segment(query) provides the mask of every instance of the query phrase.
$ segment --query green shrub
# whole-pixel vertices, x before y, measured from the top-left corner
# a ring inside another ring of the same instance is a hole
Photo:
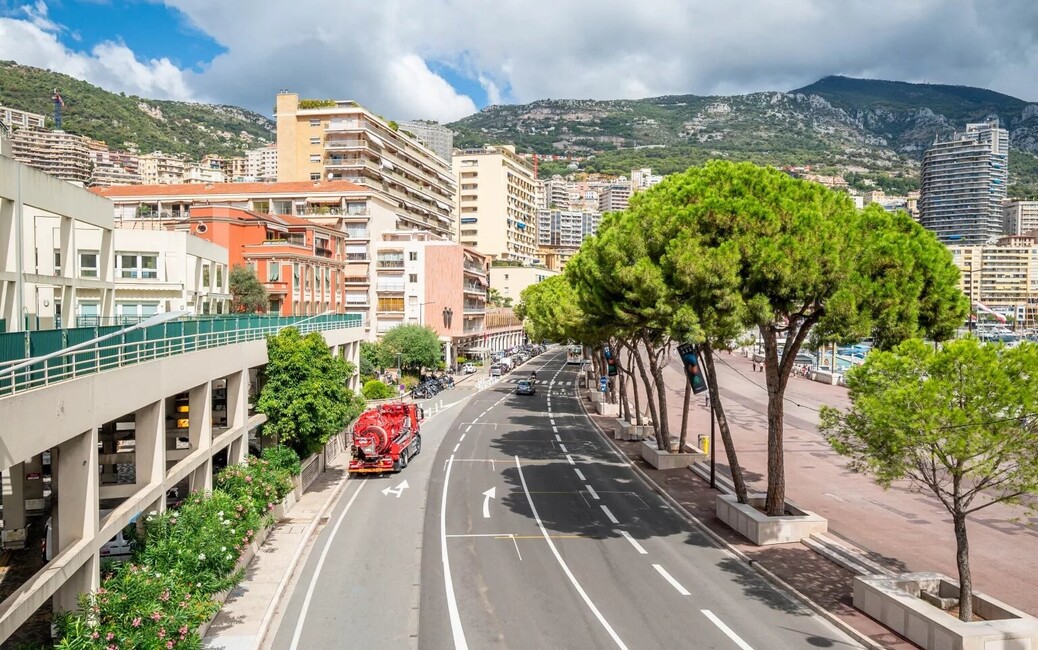
[[[405,392],[411,391],[414,387],[418,385],[419,381],[416,376],[408,375],[404,375],[401,381],[405,387]]]
[[[393,397],[397,394],[393,388],[378,380],[370,380],[363,385],[362,392],[363,396],[370,400],[386,399]]]
[[[234,496],[239,505],[250,510],[265,523],[279,501],[292,490],[293,484],[288,471],[277,469],[267,460],[254,458],[250,458],[247,463],[229,466],[222,470],[217,476],[214,483],[216,489]]]
[[[290,476],[298,476],[301,472],[301,462],[297,453],[291,448],[286,446],[278,445],[279,446],[269,447],[262,451],[262,458],[270,463],[271,467],[275,470],[283,471],[287,471]]]

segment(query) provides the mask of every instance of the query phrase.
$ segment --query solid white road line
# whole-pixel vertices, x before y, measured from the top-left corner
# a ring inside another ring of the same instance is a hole
[[[575,465],[575,462],[573,458],[568,454],[566,454],[566,458],[570,465]]]
[[[686,589],[675,579],[659,564],[653,564],[653,566],[662,577],[666,580],[683,596],[689,596],[690,592]]]
[[[643,554],[647,554],[647,551],[641,546],[639,542],[632,537],[626,530],[618,530],[624,538],[625,537],[634,547],[638,553]]]
[[[573,574],[559,552],[540,518],[525,480],[519,456],[514,456],[523,489],[535,520],[544,538],[566,576],[589,608],[619,648],[627,650],[626,646],[586,593]]]
[[[581,481],[585,481],[586,479],[582,472],[578,468],[574,468],[574,470],[578,477]]]
[[[596,491],[588,484],[585,484],[585,486],[586,490],[590,493],[594,500],[600,500],[600,498]]]
[[[291,650],[295,650],[299,647],[299,643],[310,604],[314,594],[317,582],[329,552],[336,534],[350,508],[367,482],[360,482],[360,484],[337,519],[319,558],[305,596],[290,646]]]
[[[464,650],[468,648],[461,622],[458,607],[451,576],[446,537],[446,521],[447,491],[451,469],[454,461],[453,454],[449,459],[447,464],[442,491],[441,508],[440,516],[441,520],[441,559],[443,567],[444,580],[448,609],[455,649]]]
[[[700,611],[708,618],[738,646],[742,650],[753,650],[751,646],[744,641],[715,615],[709,610],[704,610]]]
[[[615,524],[619,524],[618,520],[609,509],[605,504],[599,505],[611,523]]]

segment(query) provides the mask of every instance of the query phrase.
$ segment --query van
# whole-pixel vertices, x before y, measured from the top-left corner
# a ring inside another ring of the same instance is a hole
[[[490,367],[489,374],[490,377],[499,377],[503,375],[505,371],[504,367],[500,364],[494,364]]]
[[[509,371],[516,365],[512,358],[508,357],[503,357],[497,364],[503,366],[506,371]]]
[[[118,561],[124,561],[129,560],[134,549],[135,530],[137,516],[131,522],[100,548],[99,555],[102,560],[107,559]],[[45,563],[53,560],[54,550],[54,540],[52,518],[48,517],[45,524],[45,530],[43,542],[43,558]],[[102,520],[112,511],[103,509],[99,514]]]

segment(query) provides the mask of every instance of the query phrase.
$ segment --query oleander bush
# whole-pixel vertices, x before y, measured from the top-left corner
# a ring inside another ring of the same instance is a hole
[[[298,471],[299,457],[283,451],[272,451],[267,459],[250,458],[247,463],[227,467],[218,474],[212,494],[193,493],[180,508],[145,517],[144,534],[131,562],[114,565],[103,574],[99,590],[80,596],[80,609],[56,616],[60,639],[57,647],[63,650],[161,649],[194,650],[202,647],[197,629],[220,609],[213,596],[236,585],[244,573],[236,567],[243,553],[263,525],[270,521],[275,504],[292,489],[292,470]]]
[[[396,396],[397,392],[394,388],[378,380],[373,379],[365,383],[362,388],[362,393],[366,399],[373,400],[386,399]]]

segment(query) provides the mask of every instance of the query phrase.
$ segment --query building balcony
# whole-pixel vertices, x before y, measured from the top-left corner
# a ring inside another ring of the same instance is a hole
[[[344,284],[349,285],[366,285],[370,284],[370,280],[368,276],[345,276],[343,279]]]
[[[376,291],[380,293],[405,293],[405,285],[403,284],[380,283],[376,285]]]
[[[347,228],[345,231],[345,238],[352,240],[370,240],[370,233],[367,229]]]
[[[466,261],[463,267],[464,272],[475,275],[481,277],[486,277],[487,273],[482,267],[476,264]]]
[[[481,295],[486,296],[486,288],[479,285],[467,285],[463,287],[463,292],[471,294]]]
[[[381,270],[403,271],[404,267],[404,260],[377,260],[377,268]]]
[[[286,281],[265,281],[263,284],[269,294],[287,294],[289,291],[289,283]]]
[[[464,314],[467,316],[472,316],[485,315],[486,311],[485,307],[464,307]]]
[[[369,262],[368,254],[366,253],[346,253],[346,261],[357,262]]]

